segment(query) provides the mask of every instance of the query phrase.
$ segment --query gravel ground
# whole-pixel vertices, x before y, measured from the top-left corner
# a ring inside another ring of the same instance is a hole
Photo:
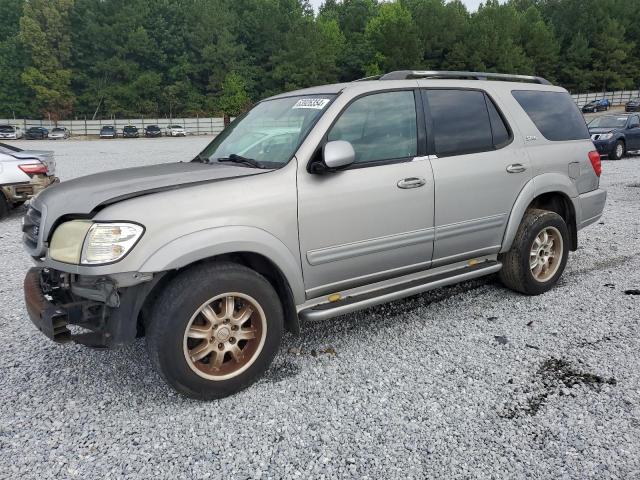
[[[579,251],[571,254],[566,272],[557,288],[543,296],[530,298],[507,291],[491,278],[444,289],[322,323],[305,323],[301,337],[288,336],[267,377],[246,391],[218,402],[201,403],[184,399],[169,389],[151,369],[142,340],[121,351],[94,351],[75,345],[58,346],[45,338],[28,322],[22,299],[22,276],[31,263],[20,247],[20,210],[0,224],[0,337],[4,342],[0,355],[0,477],[5,478],[280,478],[640,478],[640,297],[624,293],[640,286],[640,158],[604,163],[603,185],[610,191],[603,221],[581,232]],[[33,145],[57,151],[59,175],[64,179],[110,168],[189,158],[208,140],[202,137],[182,139],[42,142]]]

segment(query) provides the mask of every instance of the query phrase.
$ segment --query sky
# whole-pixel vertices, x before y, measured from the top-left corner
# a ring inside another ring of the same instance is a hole
[[[462,0],[462,1],[467,7],[470,11],[475,11],[478,7],[482,0]],[[310,2],[316,11],[317,11],[318,7],[322,4],[324,0],[310,0]]]

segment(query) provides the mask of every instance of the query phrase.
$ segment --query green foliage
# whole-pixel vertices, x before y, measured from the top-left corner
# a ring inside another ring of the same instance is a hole
[[[477,12],[470,13],[460,0],[326,0],[316,15],[307,0],[0,0],[0,116],[118,116],[177,117],[189,115],[239,114],[253,102],[276,93],[319,84],[351,80],[398,69],[435,69],[495,71],[541,75],[574,91],[630,88],[640,86],[640,12],[635,1],[619,0],[485,0]]]

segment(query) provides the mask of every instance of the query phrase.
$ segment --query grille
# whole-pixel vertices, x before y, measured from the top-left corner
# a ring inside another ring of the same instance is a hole
[[[37,247],[40,230],[41,217],[41,213],[33,207],[30,206],[23,219],[22,231],[24,232],[23,240],[26,245],[32,249]]]

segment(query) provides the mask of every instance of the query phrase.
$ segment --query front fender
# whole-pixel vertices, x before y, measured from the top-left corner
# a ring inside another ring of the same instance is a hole
[[[543,194],[553,192],[559,192],[569,198],[573,205],[576,217],[576,221],[579,226],[581,219],[581,213],[580,204],[577,200],[579,194],[575,185],[568,176],[557,173],[550,172],[539,175],[533,178],[523,187],[512,208],[503,238],[502,245],[500,253],[504,253],[510,250],[520,224],[528,207],[535,198]]]
[[[197,261],[219,255],[240,252],[249,252],[261,255],[269,259],[279,268],[286,278],[293,294],[296,304],[304,303],[305,299],[303,279],[299,259],[288,247],[277,238],[264,230],[255,227],[243,226],[226,226],[197,231],[177,238],[166,244],[149,256],[144,262],[140,270],[142,272],[158,272],[181,268]]]

